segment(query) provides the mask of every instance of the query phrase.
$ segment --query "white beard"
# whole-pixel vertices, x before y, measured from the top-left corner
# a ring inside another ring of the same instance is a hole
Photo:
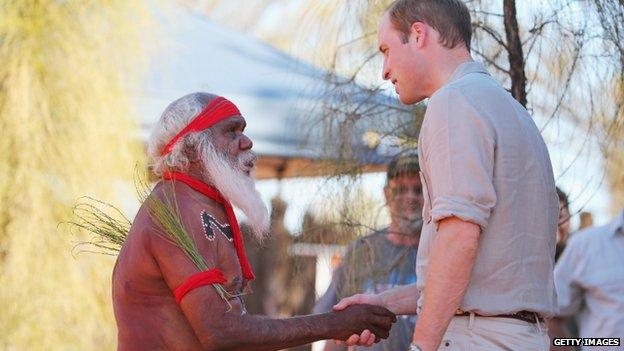
[[[258,191],[256,190],[253,178],[244,172],[245,164],[256,159],[256,155],[250,151],[241,152],[236,162],[232,162],[224,155],[216,150],[211,142],[207,141],[199,144],[201,162],[205,171],[204,176],[205,180],[215,186],[218,191],[236,207],[240,209],[245,215],[253,231],[255,239],[260,243],[269,236],[269,213]]]

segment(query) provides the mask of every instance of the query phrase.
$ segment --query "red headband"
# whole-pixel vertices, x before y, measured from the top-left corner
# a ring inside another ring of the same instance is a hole
[[[172,138],[164,147],[161,154],[163,156],[169,153],[177,141],[192,132],[204,130],[229,117],[241,114],[238,108],[230,101],[222,97],[217,97],[209,103],[203,111],[196,117],[183,129]]]

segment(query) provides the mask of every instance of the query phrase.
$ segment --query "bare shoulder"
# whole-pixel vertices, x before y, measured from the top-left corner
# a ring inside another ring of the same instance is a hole
[[[240,267],[233,242],[233,229],[228,221],[222,205],[182,183],[164,182],[156,186],[152,194],[174,214],[182,228],[208,269],[217,268],[221,270],[233,288],[240,282]],[[200,269],[178,245],[174,244],[162,224],[150,233],[150,249],[157,261],[161,270],[165,271],[166,278],[172,286],[176,286],[192,275],[198,273]]]
[[[220,204],[213,200],[197,192],[184,183],[167,181],[158,183],[153,190],[149,197],[155,197],[160,201],[168,206],[179,215],[183,217],[187,214],[199,209],[206,210],[217,216],[225,218],[225,214]]]
[[[112,296],[115,315],[119,329],[120,344],[129,340],[134,340],[134,335],[124,335],[123,331],[138,321],[142,321],[145,315],[149,314],[151,310],[168,304],[171,299],[171,291],[162,278],[159,266],[150,249],[150,233],[154,226],[146,209],[143,205],[136,215],[129,233],[118,255],[112,278]]]
[[[150,287],[154,281],[163,281],[163,267],[177,266],[181,269],[186,266],[186,274],[193,274],[197,269],[169,235],[171,228],[166,228],[165,222],[173,220],[177,221],[176,225],[184,230],[196,243],[199,238],[197,234],[202,227],[200,215],[202,211],[207,211],[214,216],[218,216],[218,206],[203,199],[195,197],[193,193],[179,184],[173,185],[168,182],[162,182],[157,184],[140,208],[134,220],[127,238],[119,254],[113,275],[114,283],[122,282],[127,285],[127,281],[131,280],[136,283],[145,282]]]

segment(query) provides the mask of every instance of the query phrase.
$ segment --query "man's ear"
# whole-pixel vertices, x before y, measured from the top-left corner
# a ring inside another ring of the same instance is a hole
[[[415,22],[411,25],[410,32],[410,40],[413,40],[417,48],[422,48],[428,35],[428,29],[426,24],[422,22]]]

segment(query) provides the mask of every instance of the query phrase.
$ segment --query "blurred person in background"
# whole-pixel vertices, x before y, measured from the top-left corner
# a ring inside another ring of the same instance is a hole
[[[566,245],[567,240],[571,230],[569,203],[567,194],[558,187],[556,189],[559,201],[560,210],[559,211],[559,220],[557,230],[556,239],[556,243],[555,262],[558,260]]]
[[[555,262],[557,262],[565,248],[568,239],[571,233],[571,228],[569,204],[568,196],[561,188],[557,187],[556,189],[559,200],[560,209],[559,212],[559,221],[557,229],[556,238],[557,241],[555,255]],[[571,316],[562,322],[552,322],[552,319],[548,321],[550,335],[566,335],[570,337],[578,337],[578,326],[574,316]]]
[[[609,224],[585,229],[571,236],[554,270],[555,283],[560,311],[558,317],[551,320],[550,324],[552,328],[551,337],[566,337],[565,318],[576,316],[579,330],[579,337],[588,338],[624,338],[624,212],[622,210]]]
[[[331,311],[333,306],[342,298],[358,293],[379,293],[394,287],[416,283],[415,263],[422,222],[423,193],[419,175],[420,170],[417,153],[404,153],[397,156],[389,163],[384,193],[391,220],[389,227],[357,239],[350,246],[341,265],[337,268],[327,291],[316,303],[312,313],[319,313]],[[409,347],[416,317],[415,315],[400,316],[392,329],[389,338],[370,347],[362,346],[355,346],[355,350],[362,349],[380,351],[405,350]],[[338,351],[347,350],[347,346],[326,342],[325,351]]]

